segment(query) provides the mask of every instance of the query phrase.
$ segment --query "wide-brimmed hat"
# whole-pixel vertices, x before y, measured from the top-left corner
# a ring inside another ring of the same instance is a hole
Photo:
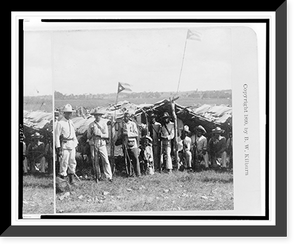
[[[164,112],[163,116],[161,117],[164,118],[170,118],[170,116],[168,112]]]
[[[216,128],[212,130],[212,133],[216,134],[220,134],[224,132],[225,131],[220,128],[221,127],[216,127]]]
[[[154,118],[152,117],[156,118],[158,116],[152,112],[148,114],[149,119],[150,118]]]
[[[34,138],[42,138],[42,134],[41,136],[39,132],[36,132],[32,134],[31,137]]]
[[[150,136],[146,135],[146,136],[141,137],[141,141],[148,140],[151,142],[152,142],[152,138]]]
[[[204,131],[202,132],[206,133],[206,131],[204,127],[200,125],[199,125],[194,129],[197,131]]]
[[[67,104],[63,107],[62,112],[76,112],[71,108],[73,107],[69,104]]]
[[[184,132],[189,133],[190,133],[189,126],[188,125],[184,125],[183,130]]]
[[[101,115],[105,114],[105,112],[103,108],[97,108],[90,114],[93,115]]]

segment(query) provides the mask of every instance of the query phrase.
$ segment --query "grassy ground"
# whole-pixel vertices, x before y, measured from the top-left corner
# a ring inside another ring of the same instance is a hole
[[[83,180],[76,186],[71,188],[71,192],[61,193],[57,194],[56,208],[58,213],[86,213],[109,212],[138,211],[165,211],[210,210],[233,210],[233,180],[232,173],[228,172],[218,172],[211,170],[193,173],[181,172],[174,172],[171,174],[161,173],[156,173],[151,176],[143,176],[139,178],[128,178],[117,176],[112,183],[105,181],[97,183],[91,180]]]
[[[23,214],[54,214],[54,198],[53,177],[48,176],[48,177],[28,175],[23,177]]]

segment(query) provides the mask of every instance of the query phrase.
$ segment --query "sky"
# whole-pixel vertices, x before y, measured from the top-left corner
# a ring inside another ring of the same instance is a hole
[[[231,89],[232,83],[232,73],[234,58],[241,56],[238,51],[231,52],[238,49],[233,47],[235,38],[235,29],[244,29],[240,27],[204,26],[197,26],[181,25],[169,27],[160,26],[156,24],[155,26],[141,26],[133,27],[129,26],[104,28],[92,26],[94,29],[82,28],[42,30],[36,29],[25,31],[25,95],[39,95],[50,94],[55,90],[64,94],[107,93],[116,93],[118,82],[124,82],[130,84],[133,92],[154,91],[162,92],[169,91],[176,91],[180,78],[179,91],[212,90]],[[243,39],[243,46],[253,46],[255,34],[245,28],[253,39]],[[201,41],[187,39],[187,30],[200,34]]]

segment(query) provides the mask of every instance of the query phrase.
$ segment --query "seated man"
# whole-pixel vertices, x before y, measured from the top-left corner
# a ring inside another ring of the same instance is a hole
[[[30,169],[32,173],[39,171],[42,173],[45,173],[45,161],[46,163],[45,156],[45,147],[44,143],[40,141],[40,137],[41,139],[43,137],[37,132],[36,132],[32,135],[32,140],[31,142],[28,146],[26,156],[27,154],[30,166]]]
[[[211,165],[215,167],[219,165],[223,168],[226,168],[226,163],[227,155],[226,151],[227,147],[226,142],[226,138],[223,136],[221,136],[221,133],[223,133],[223,131],[220,127],[216,127],[216,128],[212,130],[213,137],[209,140],[209,150],[211,157]]]

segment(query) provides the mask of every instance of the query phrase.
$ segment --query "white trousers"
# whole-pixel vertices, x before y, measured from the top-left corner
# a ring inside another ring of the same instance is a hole
[[[67,176],[67,172],[69,168],[69,174],[74,174],[76,170],[76,160],[75,158],[76,152],[75,148],[71,149],[63,149],[62,152],[62,156],[60,162],[60,175],[65,176]]]
[[[184,152],[185,154],[185,164],[186,168],[192,168],[192,155],[191,151],[186,151]]]
[[[107,149],[105,145],[101,146],[96,146],[96,149],[93,144],[90,147],[91,153],[91,157],[93,166],[95,171],[97,171],[99,178],[101,175],[99,161],[99,155],[100,155],[102,162],[103,169],[105,177],[109,179],[112,179],[112,172],[108,156]]]

